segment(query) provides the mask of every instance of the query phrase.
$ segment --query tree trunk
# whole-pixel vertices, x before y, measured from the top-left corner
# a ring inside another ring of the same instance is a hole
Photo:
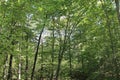
[[[72,64],[72,60],[71,56],[72,58],[71,53],[71,49],[70,44],[71,46],[70,37],[69,35],[69,52],[68,50],[69,56],[69,67],[70,69],[69,70],[70,80],[72,80],[71,76]]]
[[[28,55],[26,55],[26,60],[25,71],[25,80],[28,80]]]
[[[40,72],[41,70],[40,80],[43,80],[43,67],[44,69],[43,62],[43,42],[41,40],[41,51],[42,49],[41,56],[41,69]]]
[[[18,80],[21,80],[21,55],[19,55],[19,60],[18,71]]]
[[[12,62],[13,56],[14,55],[10,54],[9,64],[8,75],[7,80],[12,80]]]
[[[37,43],[37,48],[35,53],[34,62],[31,75],[31,80],[33,80],[35,68],[36,66],[37,59],[39,48],[40,43],[42,34],[44,30],[44,26],[46,25],[43,25],[43,27],[39,35],[38,44]]]
[[[60,47],[58,57],[58,64],[56,74],[55,79],[58,80],[60,70],[61,66],[62,58],[63,60],[63,55],[65,51],[67,42],[67,29],[68,25],[67,24],[65,31],[63,45],[62,43],[62,39],[60,39]],[[62,45],[61,46],[61,44],[62,44]]]
[[[25,68],[25,80],[28,80],[28,42],[29,40],[27,35],[26,38],[26,43],[27,41],[26,50],[26,58],[25,63],[26,61]]]
[[[115,0],[116,8],[118,19],[120,25],[120,11],[119,4],[119,0]]]
[[[3,75],[3,80],[6,80],[7,76],[7,71],[8,59],[8,53],[7,55],[6,53],[4,62]]]
[[[54,27],[55,26],[54,23],[54,18],[53,21],[53,26],[52,39],[52,52],[51,56],[52,60],[52,72],[50,78],[50,80],[53,80],[54,70],[54,49],[55,41],[54,30],[55,30]]]

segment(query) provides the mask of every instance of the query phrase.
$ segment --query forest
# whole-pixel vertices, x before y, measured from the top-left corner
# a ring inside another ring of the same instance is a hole
[[[0,0],[0,80],[120,80],[120,0]]]

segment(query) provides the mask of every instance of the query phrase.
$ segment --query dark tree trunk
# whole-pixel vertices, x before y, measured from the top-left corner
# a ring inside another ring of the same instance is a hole
[[[26,55],[26,60],[25,71],[25,80],[28,80],[28,55]]]
[[[39,35],[38,44],[37,43],[37,48],[35,53],[34,62],[31,75],[31,80],[33,80],[35,68],[36,66],[37,59],[39,48],[40,43],[42,34],[44,30],[44,26],[46,25],[43,25],[43,27]]]
[[[54,27],[54,18],[53,21],[53,26],[52,39],[52,52],[51,56],[52,60],[52,72],[50,78],[50,80],[53,80],[54,70],[54,49],[55,41],[54,30],[55,30]]]
[[[70,35],[69,37],[69,52],[68,50],[69,54],[69,67],[70,69],[69,70],[70,80],[72,79],[71,76],[72,64],[72,60],[71,56],[72,58],[71,54],[71,50],[70,43],[71,45],[70,39]]]
[[[8,75],[7,80],[12,80],[12,63],[13,55],[12,54],[10,55],[9,64]]]

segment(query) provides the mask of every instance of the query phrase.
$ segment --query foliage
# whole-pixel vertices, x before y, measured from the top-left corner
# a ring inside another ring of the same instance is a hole
[[[72,80],[70,79],[79,80],[120,80],[120,69],[119,71],[120,63],[120,23],[120,18],[119,4],[119,0],[89,0],[91,1],[85,0],[0,0],[0,60],[1,58],[0,65],[0,79],[9,80],[13,79],[22,80],[29,80],[31,77],[31,80],[40,80],[45,79],[54,80],[52,79],[59,80]],[[13,58],[10,57],[13,56]]]

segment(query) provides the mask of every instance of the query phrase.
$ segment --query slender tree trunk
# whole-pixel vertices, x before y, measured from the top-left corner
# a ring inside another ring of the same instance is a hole
[[[116,8],[118,18],[119,26],[120,24],[120,5],[119,0],[115,0]],[[117,76],[116,74],[117,77],[116,78],[117,80],[120,79],[119,72],[117,69],[119,68],[117,64],[117,62],[115,58],[115,62],[116,66],[115,64],[116,70]],[[120,30],[118,27],[118,31]],[[119,32],[118,33],[119,36]],[[118,35],[119,38],[118,39],[120,38]]]
[[[6,54],[5,57],[4,63],[3,76],[3,80],[6,80],[7,76],[7,71],[8,59],[8,54]]]
[[[41,72],[43,72],[43,66],[44,68],[43,63],[43,41],[41,41],[41,51],[42,49],[41,56]],[[40,78],[40,80],[43,80],[43,73],[41,73]]]
[[[40,76],[40,80],[43,80],[43,73],[41,73]],[[41,64],[41,68],[40,71],[43,72],[43,64]]]
[[[26,55],[26,60],[25,71],[25,80],[28,80],[28,55]]]
[[[119,0],[115,0],[116,8],[118,19],[120,25],[120,11]]]
[[[12,80],[12,62],[13,56],[14,55],[10,54],[9,64],[8,75],[7,80]]]
[[[58,64],[56,74],[55,79],[58,80],[59,73],[60,69],[61,61],[62,61],[62,57],[60,57],[60,53],[58,59]]]
[[[29,63],[28,58],[28,42],[29,40],[27,35],[26,37],[26,43],[27,41],[26,50],[26,58],[25,63],[26,61],[25,68],[25,80],[28,80],[28,61]]]
[[[20,52],[18,56],[19,61],[18,66],[18,80],[21,80],[21,57],[22,47],[23,43],[21,44],[19,44],[19,50]],[[22,41],[23,39],[23,33],[22,35]],[[21,28],[22,28],[22,27],[21,26]],[[21,33],[22,33],[22,32],[21,31]]]
[[[72,58],[71,53],[71,48],[70,44],[71,46],[70,37],[69,35],[69,69],[70,67],[69,72],[70,76],[70,80],[72,80],[71,75],[72,71],[71,73],[72,67],[72,60],[71,56]]]
[[[59,72],[60,72],[61,64],[63,58],[63,55],[66,49],[66,44],[67,44],[67,28],[68,26],[67,25],[65,30],[65,34],[64,34],[64,41],[63,41],[63,44],[62,44],[62,40],[60,39],[60,50],[59,50],[59,54],[58,54],[58,66],[57,67],[56,75],[55,78],[56,80],[58,80],[58,77],[59,77]],[[61,45],[62,44],[62,45]]]
[[[42,34],[44,30],[44,26],[46,25],[43,25],[43,27],[39,35],[38,44],[37,43],[37,48],[35,53],[34,62],[31,75],[31,80],[33,80],[35,68],[36,66],[37,59],[39,48],[40,43]]]
[[[21,55],[19,55],[19,60],[18,71],[18,80],[21,80]]]
[[[52,39],[52,52],[51,56],[52,60],[52,71],[51,75],[50,80],[53,80],[54,70],[54,48],[55,40],[54,31],[55,29],[54,28],[55,24],[54,26],[54,19],[53,22],[53,26]]]

